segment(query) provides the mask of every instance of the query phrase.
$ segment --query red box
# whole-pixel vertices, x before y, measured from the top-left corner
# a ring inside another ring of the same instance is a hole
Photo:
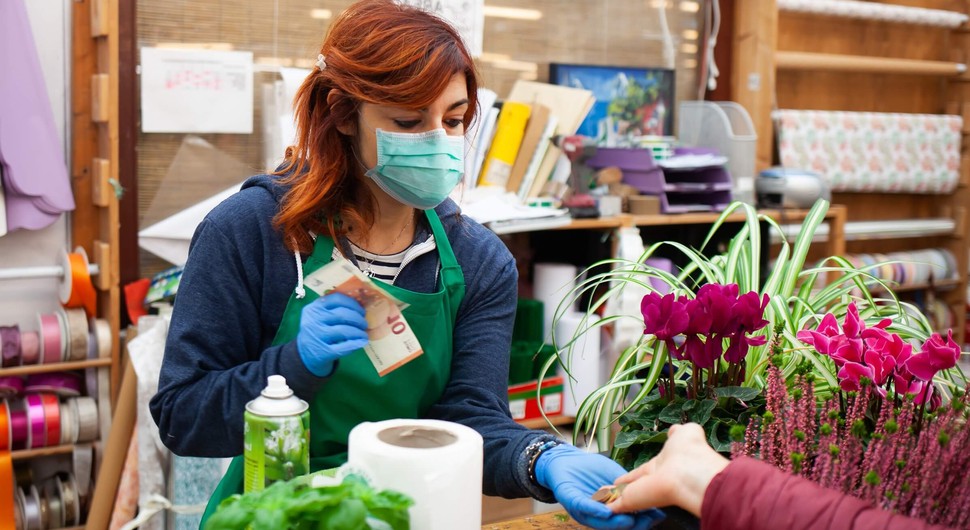
[[[540,381],[537,380],[514,385],[508,388],[509,398],[509,406],[514,420],[519,421],[543,417],[537,398],[537,388]],[[563,375],[543,379],[539,393],[542,403],[542,408],[547,416],[556,416],[562,414],[563,406]]]

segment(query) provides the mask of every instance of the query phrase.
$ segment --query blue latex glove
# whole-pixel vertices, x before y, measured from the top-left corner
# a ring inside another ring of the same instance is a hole
[[[588,453],[568,444],[556,446],[541,453],[535,465],[535,476],[540,485],[552,490],[556,498],[573,518],[581,524],[597,529],[606,530],[648,529],[666,517],[660,510],[653,509],[632,514],[614,514],[606,505],[590,498],[601,486],[614,484],[615,479],[627,473],[624,468],[609,458],[598,454]]]
[[[309,371],[320,378],[331,374],[338,359],[363,347],[369,342],[364,309],[358,301],[342,293],[332,293],[315,300],[302,309],[300,325],[296,340],[300,357]]]

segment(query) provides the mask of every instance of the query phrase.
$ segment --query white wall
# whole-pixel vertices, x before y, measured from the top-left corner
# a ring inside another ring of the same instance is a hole
[[[71,0],[1,0],[22,2],[26,4],[58,131],[65,149],[65,160],[68,155],[70,80],[70,52]],[[40,231],[18,231],[0,237],[0,268],[56,265],[61,249],[68,248],[70,240],[68,216],[63,216],[57,222]],[[37,329],[37,312],[50,312],[58,306],[57,279],[36,279],[32,280],[0,280],[0,325],[19,324],[22,329]]]

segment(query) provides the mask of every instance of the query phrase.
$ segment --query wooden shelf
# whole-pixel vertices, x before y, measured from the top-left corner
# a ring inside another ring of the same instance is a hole
[[[927,9],[906,6],[892,5],[882,5],[872,2],[864,2],[848,0],[814,0],[810,2],[800,2],[796,0],[778,0],[777,4],[780,12],[862,20],[908,25],[929,26],[935,26],[943,28],[956,28],[967,21],[967,15],[961,12],[932,9],[936,15],[934,23],[919,18],[926,13]],[[865,7],[869,12],[860,12],[858,7]]]
[[[538,418],[517,421],[517,423],[529,429],[541,429],[553,426],[559,426],[570,425],[575,422],[575,418],[570,416],[551,416],[547,419],[542,417]]]
[[[622,214],[615,217],[583,219],[574,219],[570,224],[547,229],[552,230],[599,229],[612,229],[627,226],[656,226],[702,224],[712,224],[721,216],[720,212],[719,212],[643,215]],[[776,220],[791,221],[802,221],[808,213],[808,210],[795,210],[759,209],[758,213]],[[845,209],[842,205],[831,205],[825,218],[830,219],[844,213]],[[726,222],[739,222],[745,219],[744,213],[736,212],[727,217]]]
[[[89,360],[36,365],[5,368],[0,369],[0,376],[18,376],[42,373],[68,371],[112,366],[112,358],[100,358]]]
[[[957,76],[967,71],[965,64],[952,62],[866,56],[790,51],[775,51],[775,62],[778,70],[802,70],[892,74],[940,76]]]
[[[68,454],[74,453],[75,445],[73,444],[64,444],[55,446],[32,449],[12,451],[11,456],[14,461],[20,460],[24,460],[55,455]]]

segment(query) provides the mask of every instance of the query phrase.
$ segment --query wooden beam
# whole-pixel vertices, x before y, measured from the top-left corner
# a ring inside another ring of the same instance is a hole
[[[955,76],[966,72],[966,64],[943,61],[920,60],[897,58],[787,51],[776,51],[775,56],[775,62],[778,69],[791,70],[836,71],[841,72],[946,76]]]
[[[756,173],[772,165],[773,125],[771,115],[775,82],[775,49],[777,44],[778,12],[775,0],[739,0],[735,3],[734,16],[733,55],[731,77],[731,92],[735,101],[745,107],[752,119],[758,139],[756,153]]]

